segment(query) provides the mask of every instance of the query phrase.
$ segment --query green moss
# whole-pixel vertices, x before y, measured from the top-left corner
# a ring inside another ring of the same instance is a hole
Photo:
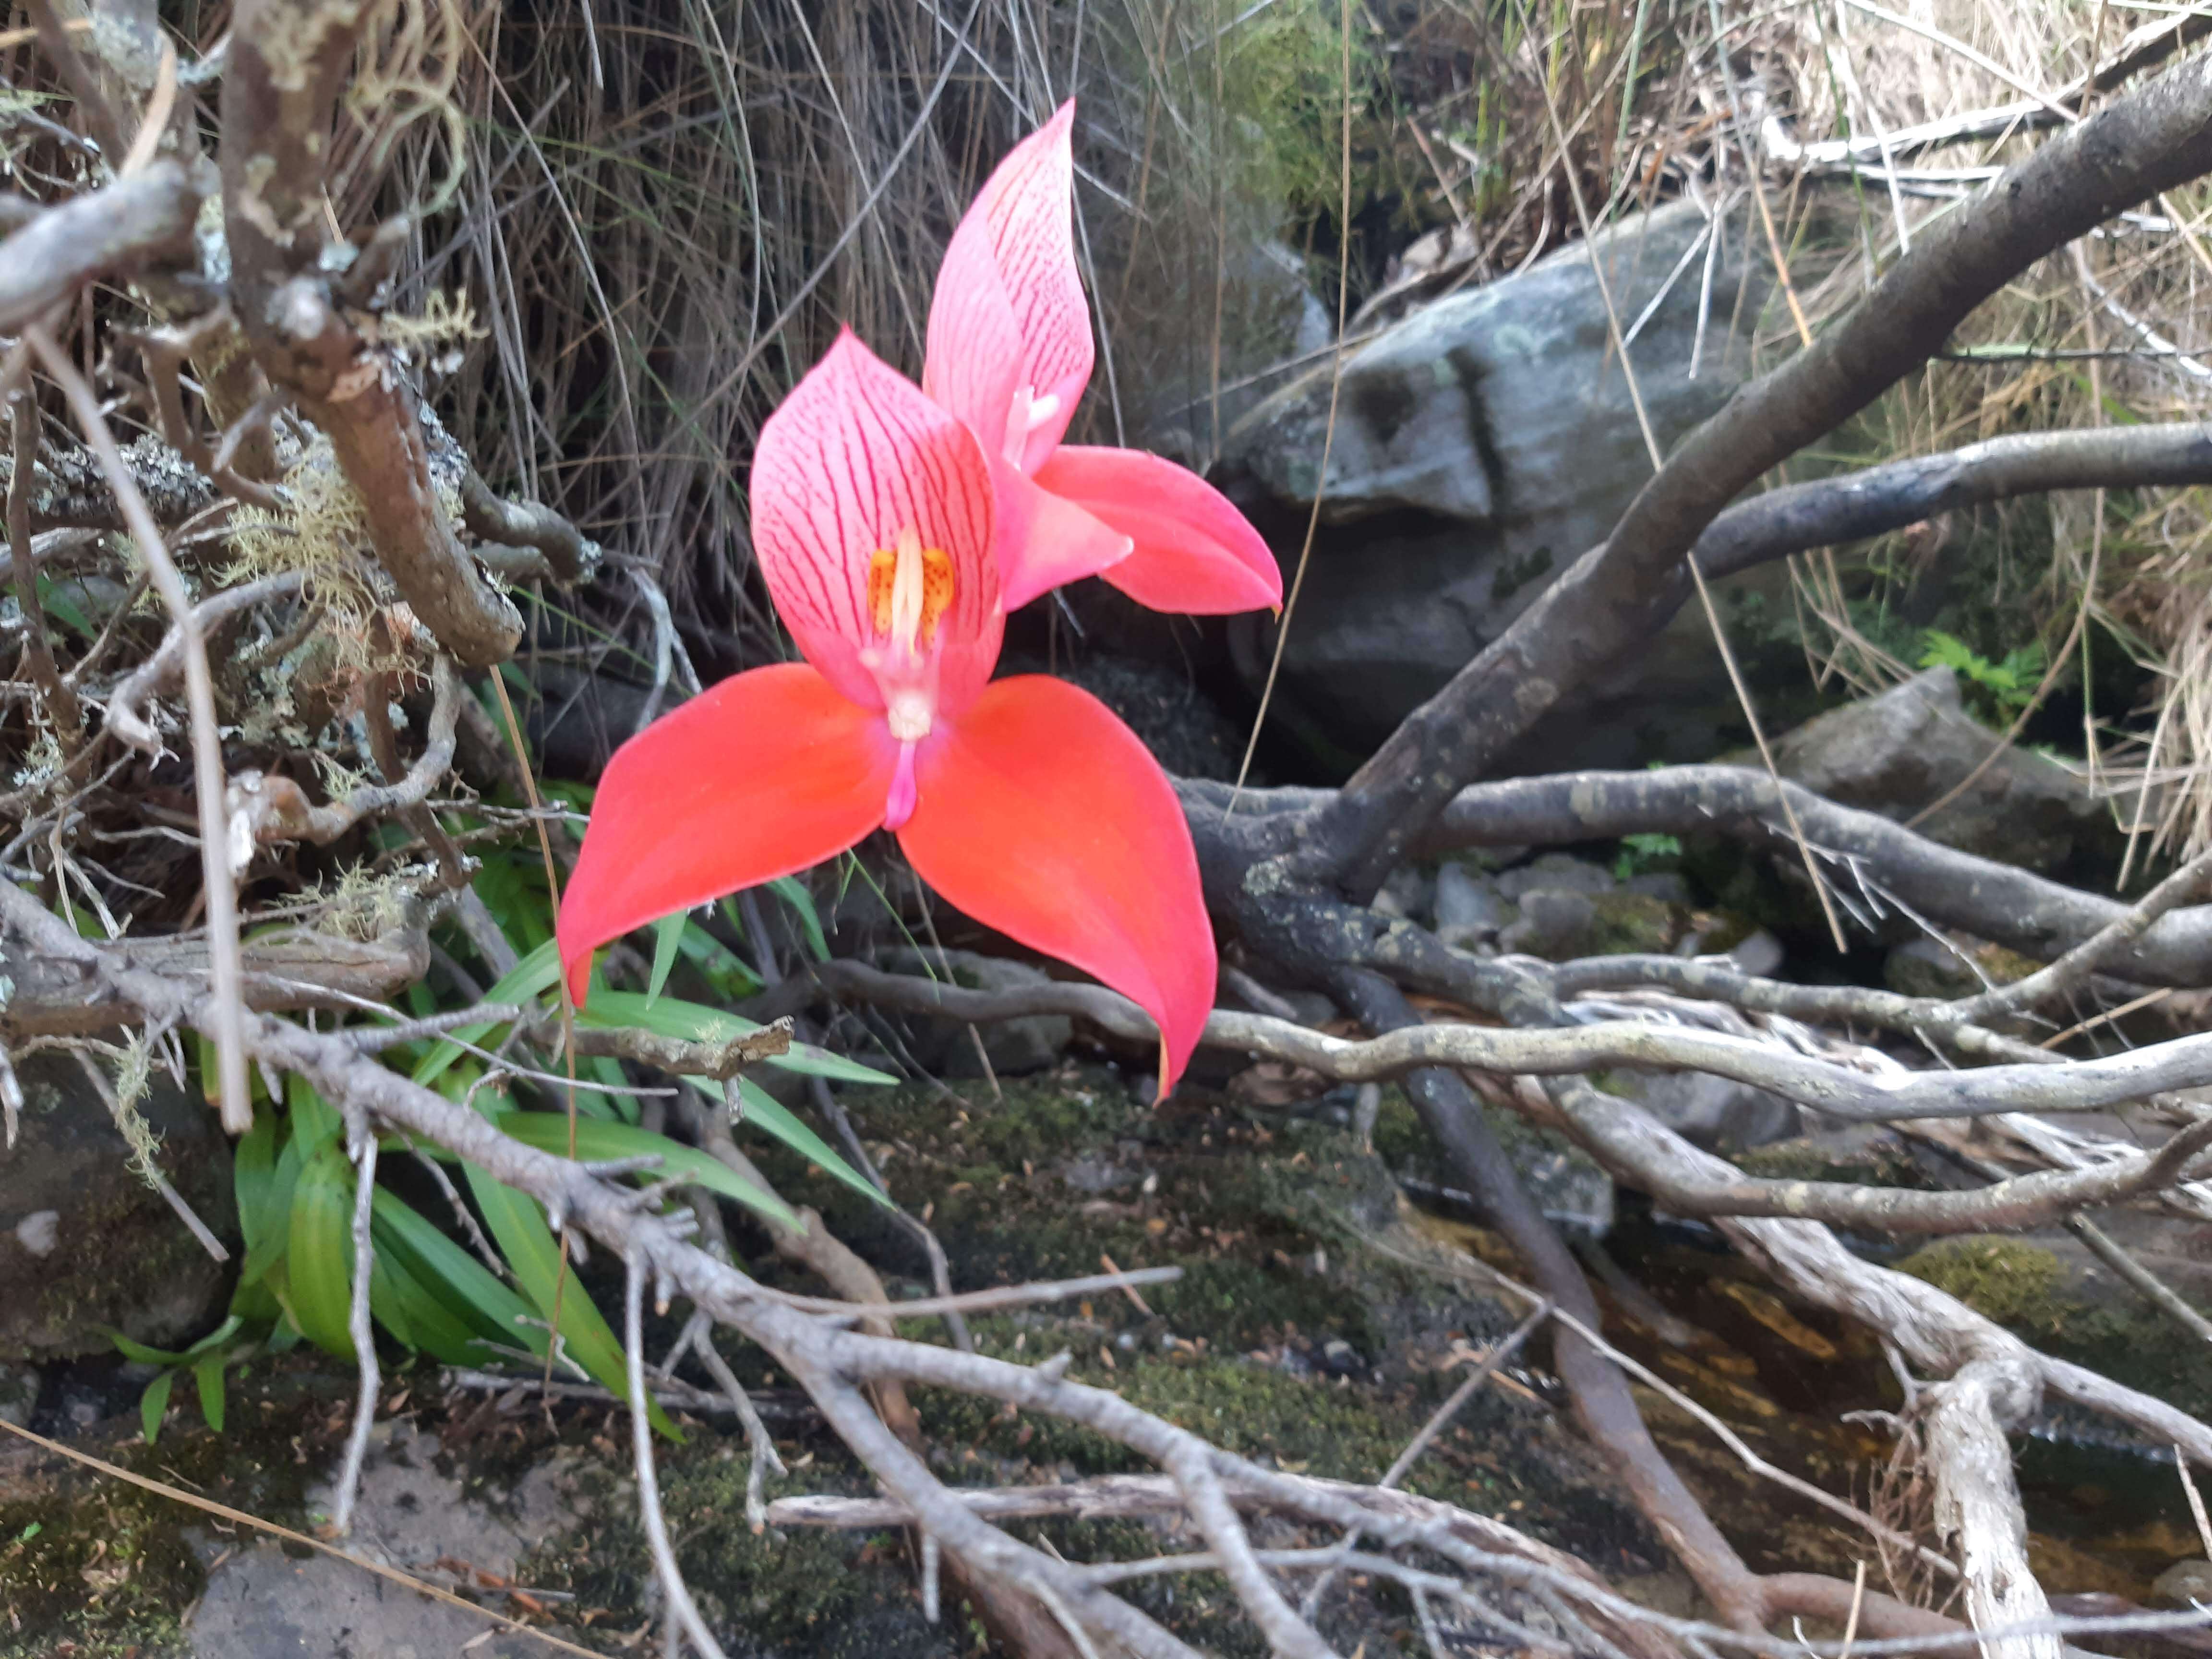
[[[1796,1138],[1730,1154],[1730,1160],[1747,1173],[1764,1179],[1838,1182],[1921,1190],[1934,1189],[1936,1184],[1900,1144],[1888,1136],[1871,1136],[1849,1142],[1832,1136]]]
[[[1899,1270],[1937,1286],[1995,1321],[2009,1325],[2049,1326],[2059,1314],[2057,1295],[2065,1278],[2064,1268],[2051,1251],[2018,1240],[1990,1237],[1946,1239],[1927,1247],[1899,1263]]]
[[[1595,915],[1590,955],[1668,953],[1681,930],[1685,919],[1681,908],[1658,897],[1620,889],[1591,896]]]
[[[933,1630],[921,1617],[904,1544],[897,1534],[789,1529],[750,1533],[742,1519],[748,1466],[741,1448],[711,1434],[696,1434],[684,1447],[663,1449],[657,1466],[664,1508],[684,1575],[711,1627],[743,1630],[748,1652],[802,1654],[823,1659],[863,1659],[890,1653],[929,1659],[974,1650],[952,1621]],[[629,1485],[606,1463],[585,1480],[586,1522],[524,1557],[516,1571],[524,1582],[574,1595],[579,1608],[601,1609],[598,1629],[634,1629],[647,1617],[652,1571]],[[802,1492],[866,1493],[872,1487],[835,1453],[828,1468],[809,1460],[784,1478],[769,1480],[767,1498]],[[786,1461],[799,1464],[800,1453],[787,1443]]]
[[[2087,1366],[2197,1414],[2212,1407],[2212,1369],[2203,1364],[2202,1345],[2099,1267],[2090,1274],[2073,1269],[2058,1254],[2038,1245],[2011,1238],[1980,1237],[1947,1239],[1924,1248],[1899,1264],[1899,1269],[1935,1285],[2048,1352]]]

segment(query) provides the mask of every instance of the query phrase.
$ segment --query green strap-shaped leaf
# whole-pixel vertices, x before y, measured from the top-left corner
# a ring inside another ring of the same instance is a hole
[[[165,1370],[149,1382],[142,1396],[140,1407],[143,1439],[149,1444],[155,1443],[178,1372],[173,1370]]]
[[[335,1146],[326,1147],[302,1167],[292,1196],[284,1304],[301,1334],[325,1351],[349,1361],[356,1357],[349,1327],[352,1267],[351,1212],[356,1173]]]
[[[665,996],[654,1000],[629,993],[595,989],[586,1008],[578,1012],[578,1024],[605,1029],[634,1027],[683,1041],[721,1044],[763,1029],[757,1022],[692,1002]],[[820,1076],[830,1080],[881,1085],[896,1085],[897,1079],[811,1045],[793,1044],[789,1053],[765,1062],[783,1070]]]
[[[488,1270],[476,1257],[397,1195],[380,1187],[372,1194],[372,1237],[380,1257],[389,1253],[397,1266],[469,1328],[471,1334],[543,1354],[548,1339],[543,1332],[520,1322],[532,1315],[532,1308],[514,1288]],[[480,1364],[490,1356],[479,1346],[461,1363]]]
[[[209,1426],[218,1434],[223,1431],[225,1418],[225,1395],[224,1356],[219,1352],[208,1354],[193,1366],[193,1373],[203,1414]]]
[[[574,1273],[562,1274],[558,1245],[535,1200],[499,1182],[473,1164],[463,1164],[472,1192],[496,1243],[539,1317],[552,1320],[557,1292],[563,1352],[593,1379],[627,1403],[629,1398],[624,1352]],[[648,1402],[650,1419],[673,1440],[683,1437],[657,1405]]]
[[[334,1146],[343,1135],[343,1121],[337,1111],[326,1103],[303,1076],[295,1073],[287,1081],[293,1141],[299,1146],[302,1160],[312,1159],[326,1146]]]
[[[580,1119],[574,1127],[576,1158],[593,1162],[653,1155],[664,1159],[663,1169],[650,1175],[682,1176],[746,1206],[770,1221],[797,1231],[798,1217],[781,1200],[744,1180],[708,1153],[642,1128],[618,1123]],[[529,1146],[567,1155],[569,1127],[564,1116],[553,1113],[512,1111],[494,1119],[501,1131]]]
[[[101,1327],[102,1330],[125,1358],[135,1363],[165,1366],[173,1366],[182,1362],[185,1356],[181,1352],[158,1349],[136,1341],[113,1328]]]
[[[646,997],[647,1006],[659,999],[677,959],[680,941],[689,921],[688,912],[679,911],[662,918],[655,925],[655,947]]]
[[[890,1201],[832,1148],[814,1130],[749,1079],[736,1079],[746,1123],[776,1139],[859,1192],[889,1207]],[[702,1086],[714,1086],[701,1079]]]
[[[811,951],[818,961],[828,961],[830,952],[819,914],[810,890],[796,876],[786,876],[767,884],[799,919]]]
[[[277,1156],[269,1188],[263,1202],[264,1220],[259,1237],[248,1237],[248,1250],[240,1269],[238,1295],[261,1285],[284,1258],[289,1243],[291,1208],[303,1158],[301,1142],[295,1138],[287,1140]]]
[[[374,1236],[376,1249],[371,1279],[372,1313],[386,1331],[410,1350],[426,1352],[450,1365],[478,1365],[490,1358],[476,1331],[414,1274],[398,1252]]]
[[[277,1230],[277,1218],[269,1212],[277,1155],[277,1113],[272,1103],[256,1110],[252,1126],[234,1149],[234,1183],[242,1237],[249,1252],[270,1231]]]

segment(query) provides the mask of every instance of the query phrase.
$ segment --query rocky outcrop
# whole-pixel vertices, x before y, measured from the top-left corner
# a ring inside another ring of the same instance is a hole
[[[1908,822],[1972,780],[1972,783],[1917,827],[1936,841],[2000,862],[2049,872],[2076,871],[2113,836],[2109,809],[2095,799],[2082,777],[2039,754],[2017,748],[1998,754],[2001,738],[1967,714],[1954,671],[1937,666],[1881,694],[1820,715],[1779,738],[1772,747],[1780,774],[1837,803]]]
[[[1324,364],[1257,406],[1231,434],[1218,476],[1293,562],[1317,488],[1323,512],[1277,691],[1276,714],[1320,755],[1360,757],[1525,608],[1574,559],[1601,539],[1651,470],[1626,378],[1610,339],[1606,291],[1631,342],[1637,385],[1659,442],[1668,445],[1721,406],[1744,374],[1749,352],[1740,332],[1759,313],[1764,280],[1743,262],[1737,227],[1728,227],[1705,302],[1704,212],[1684,202],[1627,218],[1594,242],[1558,252],[1524,272],[1432,303],[1387,328],[1345,362],[1330,439],[1330,369]],[[1551,765],[1619,763],[1628,751],[1586,714],[1547,739]],[[1273,625],[1255,617],[1231,628],[1240,672],[1253,683],[1264,677]],[[1719,673],[1702,631],[1692,639],[1692,679]]]
[[[210,1258],[161,1196],[132,1170],[131,1149],[72,1054],[47,1054],[32,1056],[19,1067],[26,1103],[15,1146],[0,1154],[0,1358],[43,1359],[111,1352],[110,1326],[154,1346],[179,1345],[214,1323],[228,1293],[229,1269]],[[155,1161],[209,1227],[235,1242],[230,1153],[209,1108],[157,1068],[136,1109],[158,1141]]]

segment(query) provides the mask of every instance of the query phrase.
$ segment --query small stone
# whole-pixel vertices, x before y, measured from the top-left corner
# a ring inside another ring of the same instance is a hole
[[[1612,872],[1602,866],[1555,851],[1545,853],[1529,863],[1504,872],[1496,878],[1498,890],[1509,899],[1520,900],[1533,891],[1546,890],[1592,894],[1610,891],[1618,884]]]
[[[1588,892],[1541,890],[1527,893],[1521,902],[1519,920],[1504,929],[1498,938],[1498,949],[1504,953],[1532,955],[1554,961],[1564,961],[1589,953],[1595,937],[1597,909]]]
[[[1436,879],[1415,867],[1405,866],[1391,872],[1376,896],[1372,907],[1382,913],[1425,925],[1433,913],[1436,892]]]
[[[1623,884],[1628,892],[1661,900],[1670,904],[1687,906],[1694,902],[1688,881],[1678,872],[1645,872],[1632,877]]]
[[[1435,893],[1435,929],[1443,944],[1455,949],[1468,950],[1489,940],[1515,919],[1515,907],[1500,892],[1498,879],[1455,861],[1443,864],[1437,872]]]
[[[1781,966],[1784,957],[1784,948],[1772,933],[1760,928],[1742,939],[1728,952],[1737,971],[1752,977],[1771,977]]]
[[[2183,1607],[2200,1602],[2212,1604],[2212,1561],[2203,1559],[2185,1559],[2167,1568],[2153,1583],[2153,1600]]]

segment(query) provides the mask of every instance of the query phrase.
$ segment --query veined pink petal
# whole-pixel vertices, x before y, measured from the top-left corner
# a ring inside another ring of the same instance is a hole
[[[1132,540],[1133,550],[1127,559],[1100,571],[1106,580],[1151,610],[1186,614],[1227,614],[1281,605],[1283,590],[1280,569],[1264,540],[1230,501],[1193,472],[1164,459],[1140,452],[1083,446],[1061,446],[1036,473],[1036,483]]]
[[[1163,1033],[1163,1096],[1186,1066],[1212,1006],[1218,962],[1191,839],[1179,800],[1158,764],[1127,726],[1088,692],[1048,677],[1020,677],[994,683],[966,714],[920,750],[920,805],[898,836],[917,873],[955,907],[1019,942],[1074,964],[1135,1001],[1154,1017]]]
[[[754,548],[779,613],[806,658],[851,699],[873,708],[883,705],[878,682],[861,660],[878,631],[872,626],[871,568],[876,554],[895,549],[902,530],[915,532],[921,546],[946,554],[954,579],[951,601],[932,623],[933,646],[942,653],[940,705],[957,708],[979,693],[996,660],[1003,618],[993,550],[996,512],[988,465],[972,432],[846,332],[764,423],[757,447],[750,479]]]
[[[931,395],[971,424],[987,447],[1032,471],[1063,436],[1095,362],[1089,311],[1078,270],[1073,240],[1072,130],[1075,106],[1072,100],[1003,159],[956,230],[938,279],[929,321],[923,385]]]
[[[855,844],[881,823],[899,752],[881,714],[853,702],[811,666],[787,663],[738,674],[665,715],[618,749],[602,777],[577,865],[563,895],[556,927],[562,965],[577,1003],[583,1000],[596,947],[663,915],[811,866]]]
[[[1003,608],[1010,613],[1055,586],[1109,570],[1131,555],[1132,539],[1067,499],[1041,488],[1011,462],[1001,459],[993,461],[994,479],[998,488],[999,543],[997,556]]]

